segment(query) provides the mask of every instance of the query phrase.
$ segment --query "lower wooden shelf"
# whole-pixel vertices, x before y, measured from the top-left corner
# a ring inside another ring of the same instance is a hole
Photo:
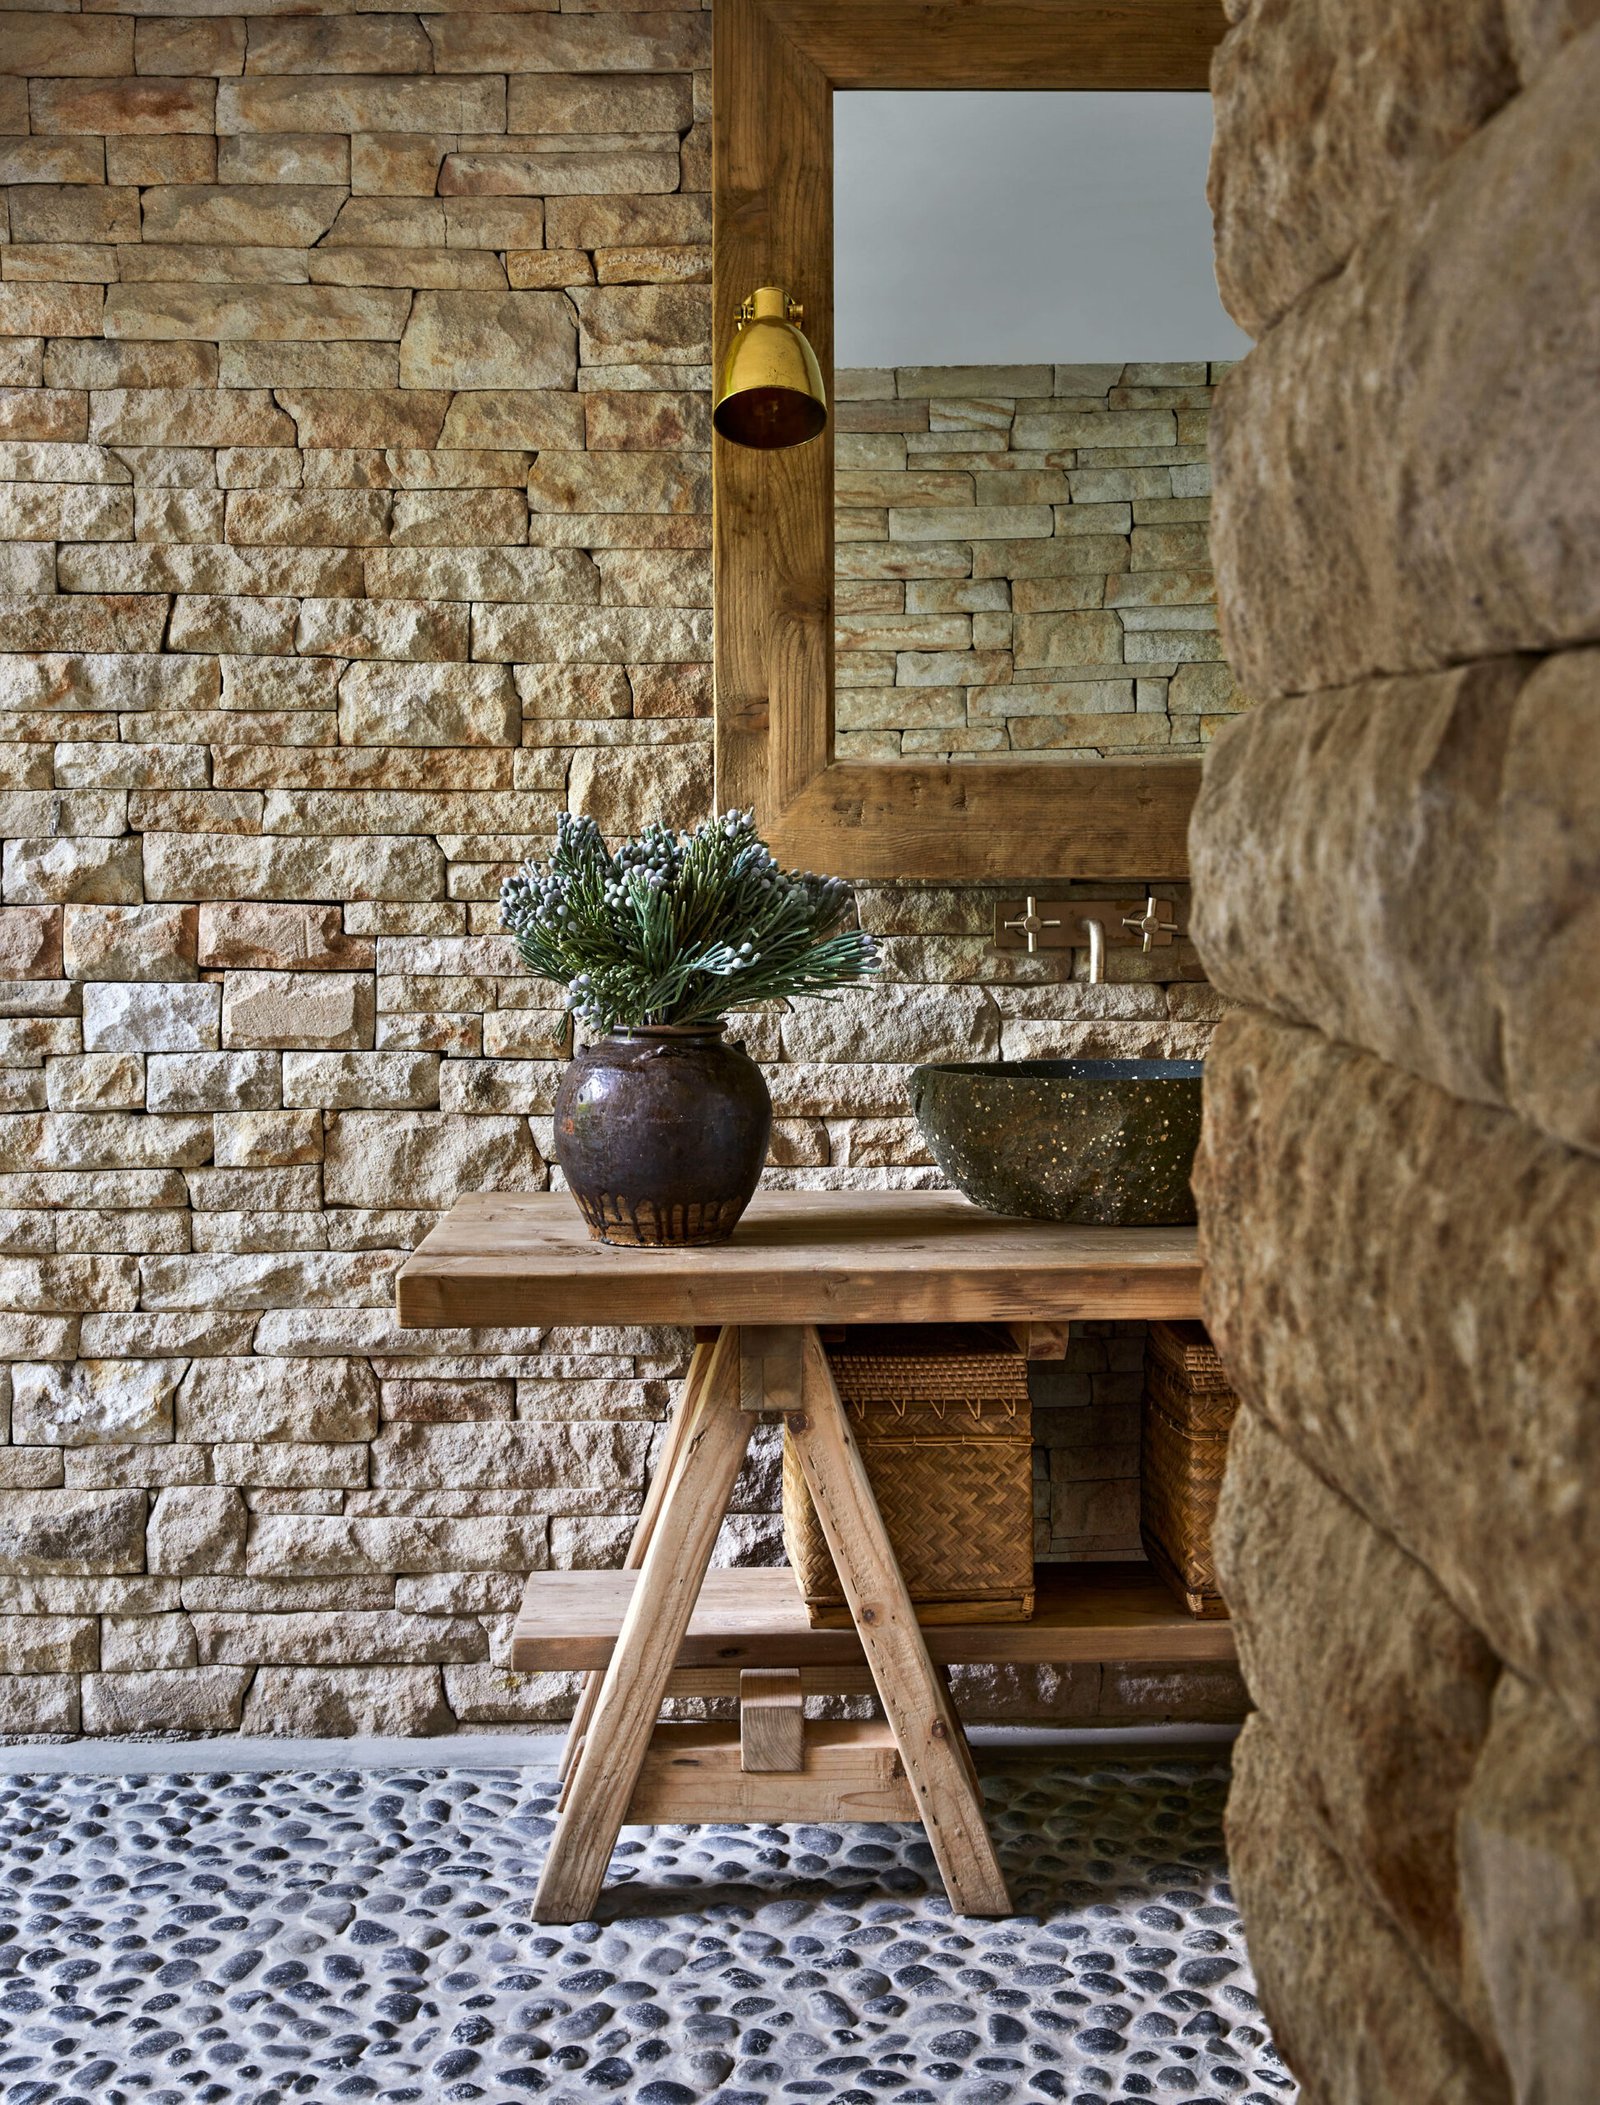
[[[1176,1664],[1232,1661],[1237,1654],[1228,1621],[1189,1617],[1149,1567],[1141,1563],[1039,1565],[1035,1614],[1028,1622],[923,1625],[929,1651],[936,1664]],[[737,1694],[737,1672],[747,1667],[799,1667],[807,1693],[850,1692],[871,1687],[855,1630],[813,1628],[789,1568],[714,1569],[708,1575],[679,1656],[673,1695]],[[535,1573],[529,1579],[512,1637],[511,1666],[516,1671],[591,1670],[607,1666],[635,1583],[633,1572],[556,1571]]]
[[[625,1818],[631,1824],[821,1820],[910,1821],[920,1818],[915,1799],[887,1726],[876,1723],[812,1723],[807,1726],[801,1767],[787,1771],[747,1771],[741,1768],[739,1730],[707,1724],[659,1724],[655,1729]]]

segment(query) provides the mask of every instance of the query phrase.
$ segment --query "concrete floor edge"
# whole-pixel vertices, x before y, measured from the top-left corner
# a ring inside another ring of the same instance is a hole
[[[565,1734],[560,1729],[450,1734],[434,1738],[366,1737],[303,1740],[222,1736],[202,1739],[67,1739],[0,1742],[0,1776],[43,1774],[158,1774],[422,1768],[483,1769],[513,1767],[555,1772]],[[1232,1744],[1239,1727],[1223,1724],[1070,1729],[1029,1726],[973,1726],[968,1732],[975,1751],[1071,1758],[1088,1754],[1177,1756],[1187,1750],[1216,1753]]]

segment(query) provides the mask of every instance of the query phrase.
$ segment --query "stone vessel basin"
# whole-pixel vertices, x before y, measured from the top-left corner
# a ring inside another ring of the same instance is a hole
[[[1129,1059],[1065,1059],[921,1066],[911,1077],[911,1104],[924,1139],[943,1173],[975,1203],[995,1212],[1085,1224],[1150,1226],[1194,1223],[1197,1215],[1189,1178],[1200,1134],[1203,1062]]]

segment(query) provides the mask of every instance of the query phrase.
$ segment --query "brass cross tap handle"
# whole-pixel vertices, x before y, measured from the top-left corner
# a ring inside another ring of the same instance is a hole
[[[1036,897],[1028,895],[1025,902],[1025,911],[1023,915],[1004,921],[1002,925],[1005,930],[1015,930],[1025,934],[1027,954],[1035,954],[1038,948],[1038,937],[1046,928],[1058,928],[1063,925],[1059,918],[1047,919],[1038,915]]]
[[[1167,902],[1159,902],[1153,894],[1148,894],[1143,914],[1136,916],[1122,916],[1121,925],[1141,935],[1143,952],[1148,954],[1154,945],[1168,946],[1177,933],[1176,922],[1161,919]]]

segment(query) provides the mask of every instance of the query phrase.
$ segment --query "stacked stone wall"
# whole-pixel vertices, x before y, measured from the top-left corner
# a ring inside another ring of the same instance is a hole
[[[1600,2048],[1600,1534],[1593,1491],[1600,1462],[1600,737],[1600,600],[1595,595],[1600,331],[1600,167],[1592,148],[1600,37],[1593,7],[1299,7],[1245,0],[1217,57],[1213,191],[1224,296],[1261,341],[1220,387],[1213,424],[1214,538],[1223,632],[1236,673],[1264,701],[1213,746],[1192,834],[1197,940],[1216,985],[1247,1006],[1221,1025],[1210,1060],[1199,1182],[1209,1321],[1244,1397],[1219,1518],[1218,1557],[1256,1710],[1241,1742],[1229,1822],[1233,1865],[1274,2030],[1310,2094],[1333,2105],[1584,2100]]]
[[[1226,366],[1200,363],[850,369],[837,374],[837,744],[842,758],[870,759],[1049,754],[1053,758],[1193,756],[1219,725],[1246,705],[1221,654],[1207,534],[1210,481],[1205,442],[1214,386]]]
[[[497,888],[570,800],[611,826],[697,816],[710,802],[708,16],[698,6],[492,8],[144,11],[115,4],[0,16],[0,1383],[0,1734],[418,1731],[536,1722],[566,1710],[568,1684],[504,1671],[510,1619],[529,1568],[615,1562],[629,1533],[686,1340],[632,1329],[406,1334],[392,1320],[392,1272],[460,1191],[547,1185],[552,1095],[570,1042],[559,989],[526,979],[497,924]],[[743,1025],[776,1096],[775,1183],[933,1182],[906,1103],[910,1062],[1009,1053],[1199,1051],[1221,1006],[1186,944],[1086,986],[1082,961],[991,956],[994,891],[872,886],[861,901],[888,959],[880,990]],[[1039,1545],[1047,1554],[1096,1554],[1126,1521],[1126,1442],[1087,1442],[1089,1419],[1126,1429],[1140,1342],[1091,1326],[1040,1397]],[[1147,1717],[1238,1708],[1232,1679],[1086,1671],[967,1693],[1000,1711]],[[771,1445],[741,1483],[724,1557],[775,1555]],[[1104,1494],[1051,1499],[1070,1446]]]

